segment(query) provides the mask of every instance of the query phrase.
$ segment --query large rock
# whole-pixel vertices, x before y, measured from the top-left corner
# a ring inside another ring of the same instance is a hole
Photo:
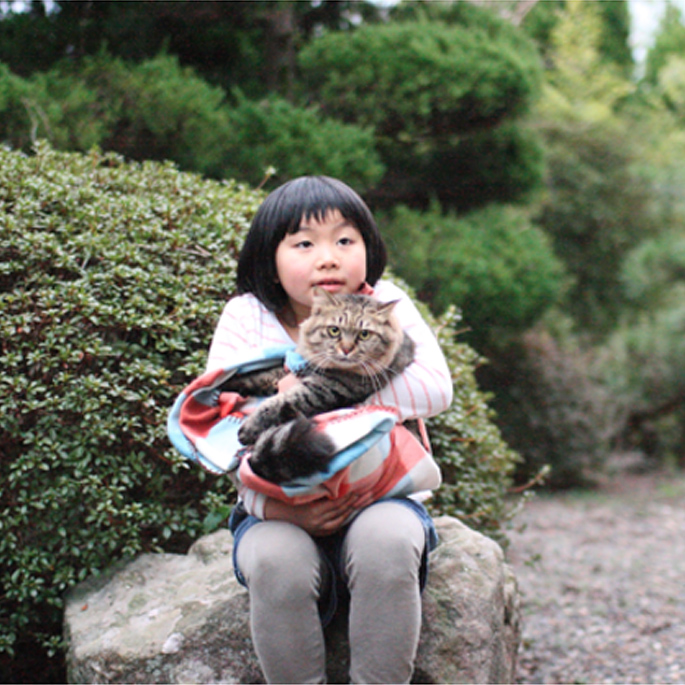
[[[224,529],[196,542],[187,555],[148,554],[78,586],[68,595],[65,616],[65,633],[68,644],[68,679],[70,683],[264,683],[251,643],[248,622],[248,594],[234,579],[231,560],[232,536]],[[519,639],[519,599],[516,581],[497,544],[447,516],[436,520],[441,543],[431,556],[429,583],[423,595],[423,624],[413,683],[513,683]],[[347,683],[348,652],[345,621],[342,617],[327,629],[329,682]]]

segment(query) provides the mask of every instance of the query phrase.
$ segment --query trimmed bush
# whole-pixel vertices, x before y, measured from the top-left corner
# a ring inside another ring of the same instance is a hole
[[[403,3],[392,13],[401,20],[377,24],[364,24],[353,31],[331,31],[311,40],[297,55],[302,76],[299,85],[302,96],[319,105],[326,115],[375,131],[375,146],[388,172],[369,195],[375,207],[388,208],[399,202],[423,209],[434,196],[444,205],[463,210],[482,206],[496,198],[501,202],[521,200],[539,185],[543,174],[542,153],[536,132],[515,123],[530,107],[540,89],[542,70],[534,44],[493,13],[478,7],[461,8],[464,3],[420,3]]]
[[[228,177],[255,184],[263,181],[267,168],[275,166],[277,183],[305,174],[322,174],[344,178],[358,189],[366,189],[378,181],[385,170],[375,149],[373,131],[325,117],[316,107],[297,107],[276,96],[260,102],[249,101],[236,90],[234,107],[228,104],[225,91],[202,80],[192,69],[180,66],[177,57],[163,54],[135,65],[103,52],[77,62],[61,61],[50,69],[22,80],[0,63],[0,140],[27,152],[36,138],[45,138],[57,149],[83,152],[97,146],[135,160],[172,160],[182,169],[220,178]]]
[[[266,168],[273,165],[276,170],[275,179],[279,184],[301,175],[322,174],[345,179],[360,192],[378,182],[385,169],[374,147],[373,130],[326,118],[318,108],[294,106],[284,99],[276,96],[257,102],[249,100],[236,90],[236,103],[229,113],[231,136],[226,143],[224,170],[227,176],[258,183],[262,180]]]
[[[169,163],[128,163],[113,153],[61,154],[42,143],[32,156],[0,148],[0,444],[4,453],[0,466],[0,579],[4,592],[0,613],[0,650],[22,664],[38,643],[59,654],[62,600],[66,589],[117,561],[150,550],[185,551],[193,539],[223,523],[234,494],[227,478],[213,478],[182,463],[166,439],[166,415],[179,391],[204,368],[208,343],[224,302],[233,293],[236,258],[249,221],[263,195],[233,182],[218,183],[179,171]],[[491,423],[485,397],[476,386],[473,373],[476,357],[467,347],[455,343],[451,316],[436,322],[455,378],[457,398],[451,410],[429,422],[438,456],[448,480],[434,502],[435,509],[459,515],[483,531],[503,539],[503,525],[509,514],[504,500],[515,458]]]
[[[382,220],[392,260],[399,274],[415,287],[421,299],[429,303],[434,311],[442,311],[453,303],[461,308],[466,325],[471,329],[469,340],[474,341],[479,350],[496,349],[534,324],[558,299],[564,285],[564,269],[552,250],[551,242],[541,230],[530,222],[525,211],[511,206],[492,205],[463,216],[443,212],[435,202],[427,212],[419,212],[400,206]]]
[[[379,24],[365,24],[353,32],[341,31],[327,33],[307,44],[297,56],[306,88],[325,107],[326,111],[346,121],[375,126],[379,137],[420,145],[425,137],[448,137],[476,128],[495,125],[505,118],[525,113],[540,85],[540,64],[533,45],[512,32],[500,31],[495,42],[487,27],[473,23],[469,26],[449,25],[441,21],[420,20]]]

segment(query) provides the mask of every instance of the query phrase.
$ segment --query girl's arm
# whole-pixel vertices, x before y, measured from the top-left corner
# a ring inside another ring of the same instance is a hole
[[[228,301],[223,310],[215,330],[209,350],[207,365],[207,372],[230,364],[239,355],[251,350],[260,349],[291,343],[273,315],[268,312],[252,294],[246,294],[234,298]]]
[[[415,305],[403,290],[391,283],[384,281],[376,285],[375,296],[382,301],[399,300],[394,311],[402,327],[414,341],[416,346],[414,362],[403,372],[370,399],[370,403],[392,406],[398,409],[402,420],[412,418],[433,416],[447,409],[452,402],[453,390],[451,375],[442,351],[433,332],[423,319]]]
[[[229,365],[241,356],[253,350],[271,346],[284,344],[283,333],[278,327],[273,316],[270,316],[253,295],[248,294],[232,298],[225,305],[216,328],[210,345],[207,363],[207,371],[223,368]],[[249,489],[242,485],[237,478],[237,473],[229,474],[236,487],[247,512],[264,520],[267,497],[263,494]]]

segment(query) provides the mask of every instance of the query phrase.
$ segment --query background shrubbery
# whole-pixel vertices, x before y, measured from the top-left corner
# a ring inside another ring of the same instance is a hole
[[[47,139],[54,149],[88,152],[94,146],[138,161],[171,159],[176,166],[124,164],[121,157],[92,153],[67,158],[44,148],[36,157],[8,153],[2,170],[2,341],[2,464],[3,550],[10,550],[0,625],[4,649],[15,648],[48,616],[45,633],[53,636],[61,589],[107,560],[142,549],[182,549],[191,535],[217,524],[226,510],[224,482],[158,462],[167,447],[160,421],[177,389],[203,366],[206,344],[222,303],[232,290],[233,262],[243,229],[259,197],[250,190],[181,174],[180,170],[270,187],[301,173],[328,173],[352,183],[379,216],[398,272],[437,316],[451,305],[463,311],[463,321],[440,317],[441,337],[459,381],[454,411],[431,422],[439,458],[450,479],[435,504],[496,535],[513,457],[494,428],[473,374],[489,393],[505,438],[523,457],[514,476],[518,484],[534,476],[542,462],[553,466],[548,483],[558,488],[584,483],[601,471],[611,450],[631,450],[648,457],[641,466],[685,466],[684,284],[685,24],[676,6],[667,7],[640,79],[629,41],[630,15],[628,2],[402,2],[390,8],[366,2],[79,2],[36,2],[0,5],[0,142],[30,155],[37,139]]]
[[[179,390],[203,369],[211,334],[224,302],[232,293],[238,249],[261,194],[240,185],[206,180],[157,162],[128,163],[114,153],[59,153],[41,143],[33,156],[0,148],[0,446],[0,546],[3,601],[0,607],[0,647],[3,681],[18,680],[17,670],[39,642],[47,650],[58,650],[63,595],[70,586],[120,559],[151,550],[184,551],[192,539],[218,524],[231,494],[228,479],[209,477],[197,469],[183,468],[164,433],[167,413]],[[452,409],[429,423],[435,447],[447,481],[435,502],[436,511],[456,514],[481,530],[503,540],[502,527],[508,516],[505,499],[516,457],[502,441],[474,377],[476,353],[455,341],[452,314],[435,321],[426,313],[439,331],[455,379],[456,399]]]
[[[343,178],[361,190],[379,179],[385,170],[375,149],[372,130],[324,117],[316,106],[297,106],[276,95],[258,102],[249,100],[238,90],[231,95],[201,79],[193,69],[181,66],[176,56],[162,54],[134,65],[104,51],[78,62],[63,61],[24,80],[0,64],[0,139],[14,148],[28,151],[37,139],[46,139],[57,149],[86,151],[95,145],[134,160],[172,160],[182,169],[198,172],[215,178],[238,178],[255,185],[263,179],[265,168],[274,166],[282,179],[315,172]]]
[[[442,311],[453,303],[459,303],[464,313],[463,326],[468,327],[467,339],[476,343],[477,349],[491,351],[505,348],[507,343],[526,330],[561,298],[565,281],[564,267],[553,251],[549,238],[540,228],[530,222],[525,210],[511,206],[493,205],[462,215],[445,212],[434,202],[428,211],[421,212],[399,205],[391,213],[381,215],[380,223],[388,240],[389,253],[395,270],[415,287],[422,301],[429,303],[434,311]]]

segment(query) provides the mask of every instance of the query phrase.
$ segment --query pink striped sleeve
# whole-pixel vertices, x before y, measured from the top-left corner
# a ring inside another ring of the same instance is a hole
[[[206,370],[213,370],[227,365],[237,352],[242,352],[291,342],[273,314],[269,311],[251,293],[233,298],[225,305],[216,328],[210,345]]]
[[[399,300],[395,312],[403,328],[416,344],[415,360],[406,370],[378,393],[377,400],[382,404],[388,404],[398,409],[402,419],[433,416],[447,409],[452,402],[453,390],[450,372],[435,335],[425,322],[411,300],[400,288],[388,282],[382,282],[377,285],[375,294],[381,301]]]

